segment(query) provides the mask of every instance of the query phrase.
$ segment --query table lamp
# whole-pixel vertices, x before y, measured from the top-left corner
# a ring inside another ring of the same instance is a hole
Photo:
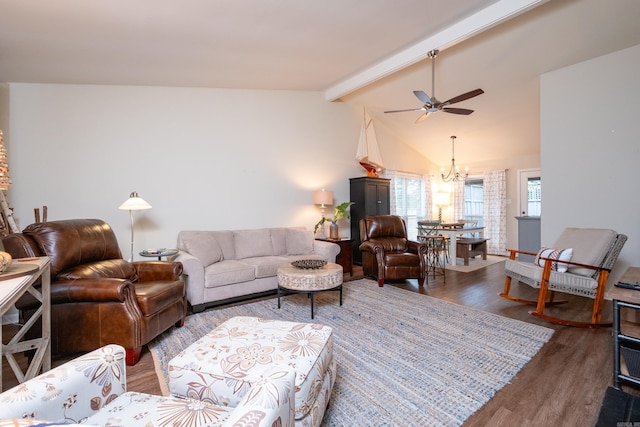
[[[133,261],[134,242],[134,229],[133,214],[133,210],[140,210],[149,209],[153,207],[139,196],[137,192],[133,191],[124,203],[119,206],[119,209],[124,210],[129,210],[130,215],[131,227],[131,254],[129,259],[129,263]]]
[[[449,204],[449,193],[445,192],[436,192],[434,195],[434,203],[438,208],[439,212],[438,219],[440,223],[441,225],[442,223],[442,209],[447,207]]]
[[[320,191],[313,192],[313,201],[315,205],[320,205],[321,211],[321,217],[324,218],[325,216],[325,209],[327,205],[333,205],[333,191],[327,191],[326,192],[324,188]],[[324,230],[324,224],[321,224],[321,233],[319,238],[325,239],[326,237]]]

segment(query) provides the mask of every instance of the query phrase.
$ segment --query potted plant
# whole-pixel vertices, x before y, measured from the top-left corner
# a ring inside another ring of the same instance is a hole
[[[339,205],[335,207],[334,214],[333,218],[323,217],[317,223],[314,228],[314,233],[316,233],[319,227],[323,226],[325,222],[330,222],[330,239],[339,239],[339,228],[337,223],[341,218],[350,219],[350,216],[347,210],[355,202],[344,202]]]

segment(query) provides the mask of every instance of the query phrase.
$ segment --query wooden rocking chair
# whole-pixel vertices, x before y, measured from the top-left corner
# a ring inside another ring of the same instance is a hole
[[[536,309],[531,314],[544,320],[558,324],[579,327],[588,327],[611,326],[611,322],[602,322],[602,310],[608,277],[628,237],[608,229],[576,228],[566,228],[554,244],[553,248],[542,248],[537,254],[529,252],[510,250],[510,257],[505,263],[505,287],[500,296],[520,303],[536,305]],[[585,296],[594,299],[591,322],[581,322],[562,319],[544,314],[544,310],[547,305],[564,303],[567,301],[554,301],[555,291],[581,296]],[[536,301],[522,299],[510,295],[512,278],[540,290]],[[518,253],[537,256],[533,263],[515,260]],[[572,249],[572,256],[570,260],[562,257],[561,252],[566,249]]]

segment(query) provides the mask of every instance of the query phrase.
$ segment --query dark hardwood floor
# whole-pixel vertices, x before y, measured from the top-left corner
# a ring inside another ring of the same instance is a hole
[[[613,365],[611,328],[589,329],[580,329],[549,324],[528,314],[531,307],[505,300],[497,295],[502,289],[504,282],[504,262],[470,273],[464,273],[447,270],[445,281],[442,277],[430,278],[425,287],[419,287],[416,280],[384,284],[434,297],[516,319],[548,327],[555,330],[553,337],[529,363],[501,390],[484,406],[467,420],[463,426],[590,426],[595,424],[606,388],[612,384],[612,373]],[[128,390],[158,394],[162,394],[151,355],[145,346],[140,363],[127,368]],[[549,309],[549,313],[556,313],[579,320],[588,320],[592,305],[592,299],[568,296],[569,304]],[[522,284],[516,284],[512,286],[513,294],[533,300],[536,296],[536,290]],[[3,360],[3,389],[16,383],[6,361]],[[611,319],[611,304],[606,303],[603,319]],[[53,365],[59,365],[73,356],[54,358]],[[362,269],[356,266],[352,280],[361,277]],[[637,329],[636,324],[625,321],[622,328]],[[5,326],[4,336],[10,335],[11,326]],[[625,387],[625,391],[638,395],[636,390]],[[632,318],[631,313],[623,313],[623,319]]]

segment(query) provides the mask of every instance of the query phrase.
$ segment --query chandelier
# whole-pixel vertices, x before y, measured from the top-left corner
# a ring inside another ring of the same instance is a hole
[[[455,164],[454,145],[456,136],[451,136],[452,142],[452,154],[451,165],[447,175],[445,177],[444,168],[441,168],[441,177],[444,182],[449,182],[461,180],[465,180],[468,176],[468,168],[465,168],[465,173],[463,174],[459,173],[459,168]]]

